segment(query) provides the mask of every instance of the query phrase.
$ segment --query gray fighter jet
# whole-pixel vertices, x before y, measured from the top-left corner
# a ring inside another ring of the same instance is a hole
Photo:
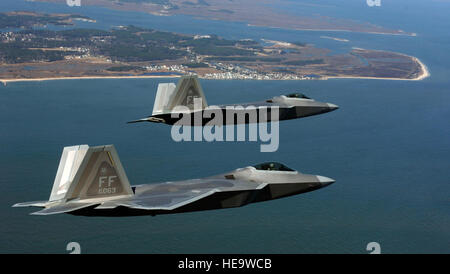
[[[270,200],[311,191],[324,187],[334,182],[333,179],[321,176],[303,174],[278,163],[267,163],[241,168],[222,174],[206,178],[131,186],[113,145],[90,147],[85,145],[64,148],[49,200],[14,204],[14,207],[42,207],[42,210],[32,213],[34,215],[47,215],[63,213],[87,216],[131,216],[164,214],[216,209],[237,207],[252,203]]]
[[[213,106],[208,106],[207,102],[197,76],[184,76],[179,80],[177,86],[173,83],[159,83],[153,109],[152,115],[146,118],[128,122],[128,123],[147,122],[165,123],[171,125],[175,124],[180,125],[196,126],[213,125],[226,125],[256,123],[294,119],[325,113],[338,109],[337,105],[326,103],[316,101],[300,93],[294,93],[287,95],[277,96],[264,101],[249,103]]]

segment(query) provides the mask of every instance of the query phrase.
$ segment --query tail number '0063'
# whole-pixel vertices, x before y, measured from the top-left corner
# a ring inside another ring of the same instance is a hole
[[[117,176],[100,176],[99,179],[99,188],[98,193],[101,194],[111,194],[116,193],[116,187],[112,187],[110,186],[114,183]]]

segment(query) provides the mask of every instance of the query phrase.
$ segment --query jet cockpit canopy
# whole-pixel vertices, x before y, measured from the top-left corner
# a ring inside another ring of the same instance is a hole
[[[307,99],[312,99],[310,98],[305,95],[301,93],[292,93],[287,95],[286,96],[286,97],[291,98]]]
[[[274,162],[267,162],[265,163],[260,164],[253,166],[253,167],[258,170],[271,171],[296,171],[280,163]]]

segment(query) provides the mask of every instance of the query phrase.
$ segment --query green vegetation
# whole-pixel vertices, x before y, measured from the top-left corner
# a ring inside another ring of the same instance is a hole
[[[220,56],[234,56],[238,55],[240,56],[251,55],[255,54],[249,50],[236,48],[236,45],[241,41],[230,40],[226,40],[221,38],[216,35],[210,35],[210,38],[192,39],[187,40],[179,44],[183,46],[190,47],[194,50],[193,51],[199,54],[205,55]]]
[[[50,25],[73,25],[69,20],[77,18],[91,19],[87,17],[79,15],[56,15],[42,14],[27,12],[19,12],[15,13],[0,13],[0,28],[31,28],[35,26]]]
[[[169,44],[172,43],[177,43],[187,40],[185,39],[190,40],[193,38],[189,37],[185,37],[181,35],[168,32],[154,31],[150,32],[143,32],[139,34],[141,38],[147,41],[151,40],[156,41],[162,41]]]
[[[245,45],[249,46],[250,45],[255,46],[259,46],[259,43],[257,41],[253,40],[240,40],[236,42],[240,45]]]
[[[227,61],[248,62],[281,62],[286,59],[277,56],[271,57],[258,56],[254,53],[262,52],[262,46],[254,40],[228,40],[215,35],[193,36],[160,31],[132,26],[114,28],[109,30],[89,29],[74,29],[55,31],[56,30],[30,29],[10,33],[0,33],[0,61],[8,63],[17,63],[61,60],[74,57],[104,56],[114,61],[133,62],[172,60],[179,60],[185,62],[185,66],[192,68],[209,67],[204,63],[191,63],[184,61],[191,59],[197,55],[208,55],[206,59],[215,62]],[[43,22],[52,22],[57,23],[64,19],[80,17],[76,15],[53,15],[22,13],[6,14],[0,12],[0,23],[18,26],[39,24]],[[295,61],[285,61],[285,65],[302,65],[323,63],[322,59],[317,60]],[[113,67],[107,70],[114,71],[138,70],[138,67],[123,66]],[[125,0],[140,2],[165,3],[165,1],[135,0]]]
[[[68,40],[81,40],[79,39],[86,41],[90,40],[91,37],[96,36],[108,36],[111,34],[107,31],[95,29],[72,29],[70,30],[66,30],[58,31],[56,34],[55,32],[47,31],[48,34],[47,37],[53,37],[51,36],[59,35],[63,37]],[[41,38],[43,33],[43,31],[39,31],[38,33]]]
[[[272,72],[276,72],[285,73],[293,74],[295,73],[294,71],[282,68],[277,68],[272,70],[274,71]]]
[[[38,61],[61,60],[67,55],[106,56],[115,61],[133,62],[138,61],[173,60],[195,54],[226,57],[231,56],[254,56],[254,50],[242,49],[237,46],[246,46],[255,47],[259,45],[254,41],[243,41],[227,40],[214,35],[199,37],[159,31],[132,26],[126,26],[109,30],[87,29],[74,29],[57,31],[49,30],[36,30],[32,29],[14,32],[12,36],[8,34],[0,34],[0,41],[3,49],[0,53],[0,60],[4,62],[15,63]],[[0,13],[4,17],[12,17],[14,22],[27,22],[31,25],[44,20],[49,21],[59,17],[52,15],[33,16],[26,14],[5,15]],[[32,48],[39,49],[53,49],[50,51],[28,50]],[[61,18],[69,18],[73,15],[60,15]]]
[[[16,47],[15,44],[0,44],[0,57],[3,62],[10,63],[19,63],[32,62],[36,60],[47,61],[49,62],[54,61],[63,60],[66,55],[71,53],[66,52],[56,51],[51,51],[35,50]]]
[[[39,30],[26,30],[14,33],[14,39],[1,43],[0,60],[9,63],[17,63],[37,61],[62,60],[65,55],[73,55],[80,56],[84,54],[108,56],[113,60],[124,61],[146,61],[170,59],[176,59],[184,56],[187,52],[171,48],[177,41],[185,39],[179,35],[177,40],[173,38],[177,35],[172,34],[139,29],[130,26],[130,28],[106,31],[91,29],[76,29],[59,31]],[[28,50],[31,48],[78,48],[82,51],[48,51]],[[147,35],[141,35],[143,30]]]
[[[142,67],[138,66],[117,66],[115,67],[111,67],[106,70],[114,72],[133,71],[145,71],[146,69]]]
[[[185,66],[191,68],[204,68],[209,67],[209,65],[205,63],[185,63],[187,64],[182,64]]]
[[[194,47],[194,51],[199,54],[205,55],[220,56],[237,56],[247,55],[251,55],[255,54],[252,51],[241,49],[230,47],[212,47],[208,46],[204,45],[206,46],[200,46]]]
[[[164,47],[158,47],[154,46],[150,48],[142,47],[130,47],[127,45],[113,45],[115,46],[106,47],[102,49],[102,54],[109,56],[116,60],[132,62],[135,61],[149,61],[171,59],[176,59],[182,57],[184,53],[180,52],[182,51],[170,50]]]
[[[284,59],[280,58],[262,57],[210,57],[205,59],[208,61],[229,61],[248,62],[254,62],[258,61],[267,62],[280,62]]]

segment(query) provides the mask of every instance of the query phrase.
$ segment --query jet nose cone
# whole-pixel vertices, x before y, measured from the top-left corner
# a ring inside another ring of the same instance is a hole
[[[329,185],[335,182],[336,181],[332,179],[327,177],[321,176],[316,176],[319,182],[321,183],[322,187],[328,186]]]
[[[334,104],[328,103],[327,104],[327,105],[330,110],[331,111],[335,110],[339,108],[340,107]]]

